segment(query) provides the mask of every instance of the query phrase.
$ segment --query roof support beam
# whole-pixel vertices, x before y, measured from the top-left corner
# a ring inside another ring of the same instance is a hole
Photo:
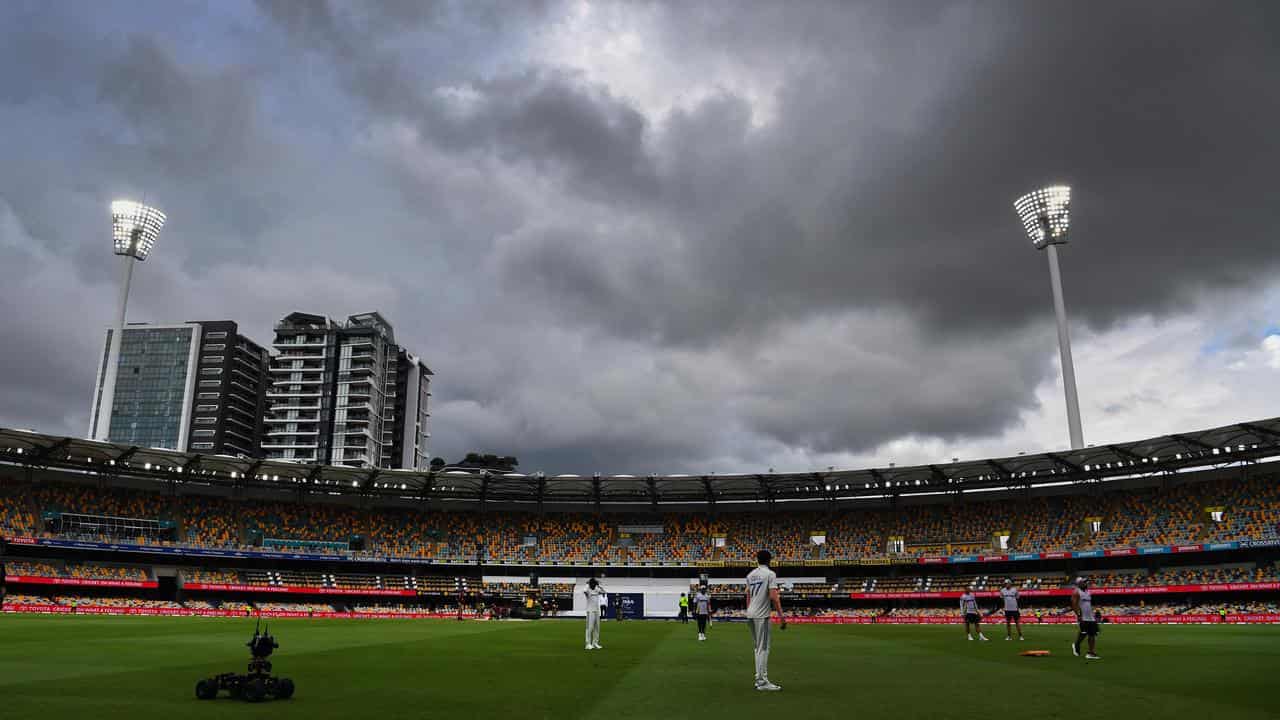
[[[1150,460],[1125,448],[1115,445],[1105,446],[1117,454],[1134,461],[1140,463]]]
[[[127,449],[116,456],[113,460],[118,463],[127,461],[142,448],[138,446],[132,446]]]
[[[939,482],[940,485],[952,485],[952,479],[935,464],[928,466],[934,479]]]
[[[760,495],[771,508],[774,501],[773,491],[765,475],[755,475],[760,492]]]
[[[424,504],[430,502],[430,495],[434,488],[434,482],[437,474],[433,471],[428,471],[424,480],[424,482],[420,490],[420,499]]]
[[[1251,423],[1241,423],[1240,427],[1259,435],[1270,437],[1276,439],[1280,439],[1280,433]]]
[[[31,462],[40,462],[52,456],[52,454],[67,447],[71,442],[71,438],[62,438],[53,443],[38,450],[31,459]]]
[[[1080,466],[1067,460],[1059,455],[1052,453],[1045,453],[1044,455],[1055,462],[1059,466],[1073,473],[1078,473],[1083,472],[1083,468]]]
[[[1170,437],[1190,446],[1196,447],[1200,449],[1212,451],[1218,449],[1213,446],[1196,439],[1183,434],[1172,434]]]

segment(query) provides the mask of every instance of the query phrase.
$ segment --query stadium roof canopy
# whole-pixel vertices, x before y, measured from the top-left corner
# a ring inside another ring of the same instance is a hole
[[[0,429],[0,464],[172,483],[234,488],[290,488],[304,494],[379,496],[433,501],[580,504],[827,501],[975,492],[1071,483],[1090,483],[1268,461],[1280,459],[1280,417],[1077,450],[925,465],[817,472],[716,475],[558,475],[506,473],[446,468],[438,472],[344,467],[182,452],[42,434],[26,430]]]

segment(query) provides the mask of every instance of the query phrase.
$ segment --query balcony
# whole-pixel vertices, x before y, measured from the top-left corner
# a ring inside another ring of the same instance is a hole
[[[265,426],[269,428],[271,432],[280,432],[278,426],[291,423],[309,425],[314,425],[319,423],[319,417],[309,417],[283,418],[266,417],[263,422]]]
[[[295,391],[285,390],[270,390],[266,393],[268,401],[293,397],[300,398],[321,399],[322,393],[317,389],[305,391],[299,390]],[[271,408],[279,407],[279,403],[272,403]]]
[[[264,437],[274,437],[313,436],[319,436],[319,431],[315,429],[308,430],[299,429],[295,430],[275,430],[265,433]]]
[[[248,372],[238,365],[234,365],[232,368],[232,373],[245,379],[250,383],[257,383],[260,375],[256,371],[253,373]]]
[[[228,391],[225,395],[226,399],[230,401],[226,405],[231,409],[251,414],[255,414],[248,408],[256,408],[258,402],[252,396]]]
[[[314,450],[318,449],[318,443],[305,444],[288,442],[270,443],[265,441],[261,447],[265,450],[284,450],[291,449]]]
[[[224,428],[224,435],[229,436],[237,437],[243,440],[248,444],[252,444],[253,440],[251,434],[246,434],[233,428]]]
[[[277,405],[268,409],[265,419],[269,421],[279,419],[291,417],[304,421],[306,418],[319,417],[320,411],[320,407],[313,407],[299,406],[291,408],[283,405]]]
[[[290,352],[286,350],[275,356],[274,360],[278,362],[304,361],[311,362],[323,362],[327,356],[322,352],[318,352],[311,350],[296,352]]]
[[[320,361],[285,359],[277,358],[276,362],[271,365],[269,372],[274,374],[294,372],[315,373],[320,373],[324,371],[324,364],[322,360]],[[300,366],[295,367],[295,362],[300,363]]]
[[[325,383],[323,377],[316,377],[317,373],[312,373],[292,371],[294,373],[303,375],[305,379],[273,379],[271,385],[275,387],[291,385],[317,385]]]

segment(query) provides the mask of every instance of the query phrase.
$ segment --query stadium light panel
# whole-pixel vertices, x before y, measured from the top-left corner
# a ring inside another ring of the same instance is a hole
[[[131,256],[141,261],[145,261],[153,247],[166,220],[166,215],[158,209],[134,201],[118,200],[111,203],[114,251],[118,255]]]
[[[1056,185],[1034,191],[1019,198],[1014,202],[1014,208],[1022,222],[1029,238],[1037,248],[1043,248],[1051,244],[1059,244],[1067,242],[1070,217],[1070,187],[1065,185]]]

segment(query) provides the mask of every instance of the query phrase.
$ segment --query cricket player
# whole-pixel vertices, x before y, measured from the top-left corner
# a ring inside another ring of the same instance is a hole
[[[583,591],[586,599],[586,629],[585,634],[586,650],[603,649],[599,643],[602,599],[607,593],[595,578],[590,578],[587,583],[588,587]]]
[[[1095,608],[1093,607],[1090,589],[1090,580],[1085,577],[1078,577],[1071,599],[1071,606],[1079,624],[1079,632],[1077,638],[1072,644],[1073,655],[1079,658],[1081,641],[1088,637],[1088,651],[1085,657],[1088,661],[1102,659],[1096,653],[1096,639],[1099,629]]]
[[[780,619],[780,630],[786,630],[787,624],[782,612],[776,580],[776,573],[769,568],[772,557],[770,551],[762,550],[757,553],[758,567],[749,574],[746,579],[747,620],[751,633],[754,647],[755,669],[755,689],[759,691],[780,691],[781,687],[771,682],[768,677],[768,663],[771,629],[770,620],[772,611],[776,611]]]
[[[703,587],[699,587],[694,596],[693,601],[694,614],[698,628],[698,641],[704,641],[708,638],[706,636],[707,622],[710,614],[710,597],[707,588]]]
[[[972,633],[976,633],[981,641],[989,641],[980,630],[980,620],[981,616],[977,604],[974,587],[970,586],[960,598],[960,609],[964,619],[966,633],[969,641],[975,640]]]
[[[1018,604],[1019,592],[1013,585],[1012,579],[1007,578],[1000,592],[1003,601],[1006,624],[1006,641],[1012,640],[1012,628],[1016,625],[1018,633],[1018,641],[1024,640],[1020,622],[1020,612]]]

